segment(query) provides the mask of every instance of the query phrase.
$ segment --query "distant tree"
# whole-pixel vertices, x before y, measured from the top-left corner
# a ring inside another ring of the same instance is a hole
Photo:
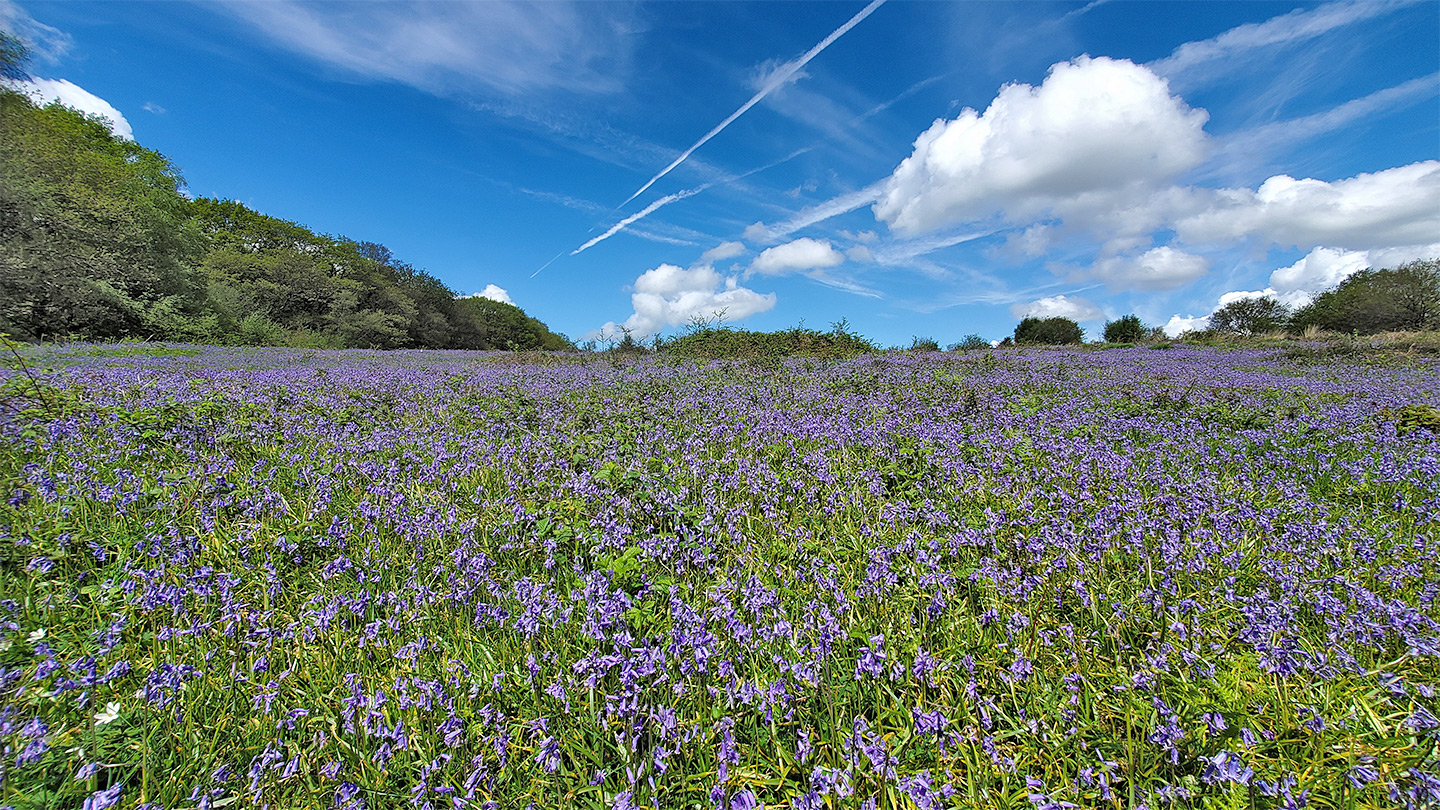
[[[937,341],[929,337],[912,336],[912,342],[908,351],[939,351],[940,347]]]
[[[1331,331],[1370,334],[1386,331],[1410,331],[1440,328],[1440,258],[1407,263],[1395,269],[1365,270],[1349,276],[1335,288],[1321,294],[1295,314],[1294,325],[1298,329],[1314,326]]]
[[[1234,301],[1218,309],[1210,316],[1209,329],[1217,333],[1245,335],[1256,335],[1287,329],[1292,314],[1284,304],[1271,297],[1250,297]]]
[[[1104,329],[1104,337],[1107,342],[1114,343],[1138,343],[1145,340],[1150,331],[1137,315],[1131,314],[1106,323]]]
[[[977,334],[968,334],[958,342],[949,347],[952,350],[968,351],[982,349],[988,349],[992,348],[991,343],[981,336]]]
[[[1058,345],[1079,344],[1083,342],[1083,333],[1079,325],[1073,320],[1061,317],[1046,318],[1026,317],[1015,327],[1014,342],[1018,344],[1035,344]]]

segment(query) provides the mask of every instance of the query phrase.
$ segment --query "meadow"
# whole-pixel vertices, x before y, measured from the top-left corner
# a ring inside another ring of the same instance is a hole
[[[847,808],[1430,808],[1440,801],[1440,410],[1440,360],[1197,348],[882,353],[841,361],[693,362],[661,357],[287,350],[83,344],[26,350],[0,382],[0,806],[19,808]]]

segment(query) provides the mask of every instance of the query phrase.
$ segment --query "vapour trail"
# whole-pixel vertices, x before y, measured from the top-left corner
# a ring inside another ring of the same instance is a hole
[[[762,88],[749,100],[685,151],[670,164],[648,181],[623,202],[621,206],[629,203],[682,163],[701,146],[719,133],[769,94],[783,85],[799,70],[831,44],[882,5],[887,0],[874,0],[866,7],[799,58],[777,69]]]
[[[662,197],[640,211],[622,220],[600,235],[588,241],[569,254],[575,255],[614,235],[640,219],[645,217],[662,207],[676,201],[695,195],[718,185],[723,186],[777,166],[813,149],[813,147],[803,147],[776,161],[725,179],[705,184],[698,187]]]
[[[591,239],[572,251],[570,255],[576,255],[623,230],[628,225],[647,216],[662,207],[679,200],[695,195],[709,188],[711,184],[706,184],[693,189],[685,190],[659,198],[642,210],[623,219],[601,234]]]

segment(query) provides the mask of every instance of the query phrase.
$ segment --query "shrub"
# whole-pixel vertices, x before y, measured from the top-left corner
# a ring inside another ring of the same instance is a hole
[[[1107,322],[1104,328],[1104,338],[1106,342],[1115,343],[1139,343],[1146,339],[1150,332],[1137,315],[1131,314],[1122,317],[1118,320]]]
[[[912,342],[908,351],[939,351],[940,347],[937,341],[929,337],[912,336]]]
[[[992,348],[991,343],[981,336],[977,334],[968,334],[961,341],[948,347],[952,350],[968,351],[982,349],[988,349]]]
[[[1335,332],[1369,334],[1390,331],[1426,330],[1440,328],[1440,258],[1408,263],[1395,269],[1367,270],[1353,274],[1332,290],[1323,293],[1294,315],[1294,326],[1298,329],[1319,328]]]
[[[1267,297],[1251,297],[1231,302],[1217,310],[1210,317],[1209,330],[1217,333],[1245,335],[1256,335],[1287,329],[1291,314],[1288,308],[1276,299]]]
[[[1014,342],[1021,345],[1028,344],[1061,345],[1079,344],[1083,342],[1083,332],[1076,322],[1068,318],[1058,317],[1043,319],[1028,316],[1015,327]]]
[[[701,360],[724,358],[759,359],[798,356],[839,359],[877,351],[877,347],[867,339],[849,332],[843,323],[839,327],[825,333],[799,326],[776,332],[762,332],[724,327],[704,327],[664,342],[660,350],[665,355]]]

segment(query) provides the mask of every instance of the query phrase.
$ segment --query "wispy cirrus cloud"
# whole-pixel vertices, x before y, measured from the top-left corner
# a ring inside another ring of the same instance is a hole
[[[575,2],[520,3],[503,0],[481,3],[378,3],[356,2],[304,3],[291,0],[252,2],[233,0],[217,7],[255,27],[278,45],[343,72],[375,80],[395,81],[434,93],[460,93],[477,90],[511,96],[551,89],[584,92],[611,92],[619,90],[630,59],[633,22],[625,5]]]
[[[10,33],[23,41],[34,56],[49,63],[53,63],[68,53],[73,47],[73,40],[70,35],[54,27],[38,22],[11,0],[0,0],[0,29]]]
[[[1161,76],[1172,77],[1204,65],[1221,62],[1250,51],[1308,41],[1341,27],[1382,15],[1419,1],[1415,0],[1351,0],[1347,2],[1324,3],[1314,9],[1294,11],[1262,22],[1238,26],[1209,39],[1185,43],[1175,49],[1170,55],[1146,65]]]

